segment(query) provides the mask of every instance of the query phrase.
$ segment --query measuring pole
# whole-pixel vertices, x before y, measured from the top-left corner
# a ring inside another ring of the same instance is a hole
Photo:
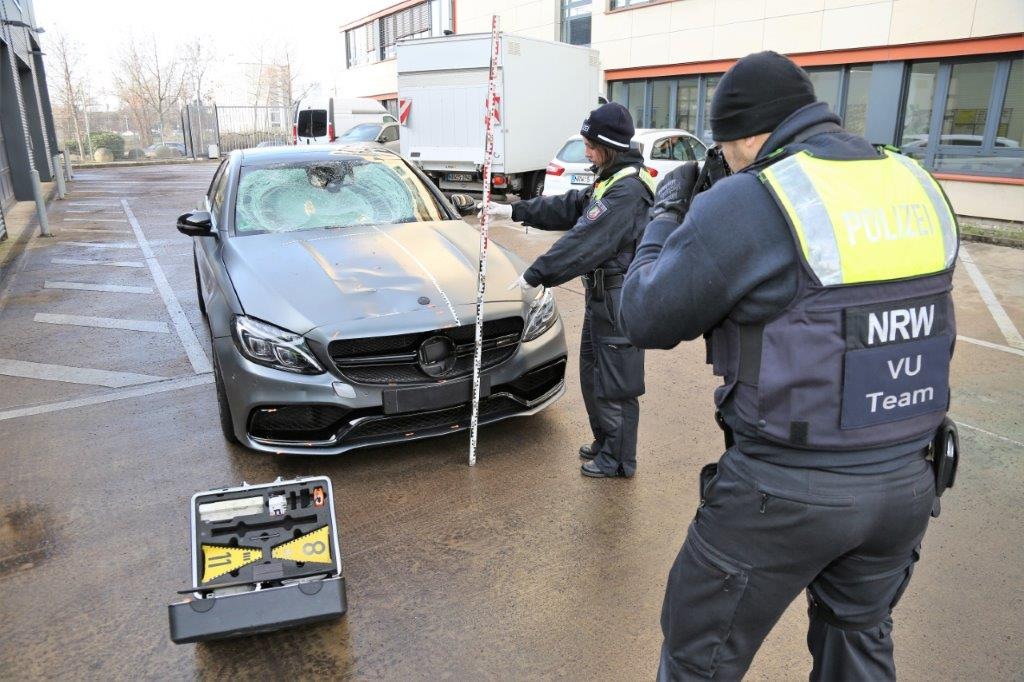
[[[486,135],[483,174],[483,198],[480,214],[480,230],[478,279],[475,330],[475,347],[473,373],[473,393],[470,438],[469,465],[474,466],[476,462],[482,356],[483,310],[486,282],[486,269],[490,219],[488,208],[491,202],[491,171],[494,141],[496,74],[499,50],[498,16],[492,15],[491,51],[485,123]]]

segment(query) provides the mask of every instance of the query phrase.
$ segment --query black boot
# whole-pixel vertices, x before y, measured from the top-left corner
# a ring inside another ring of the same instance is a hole
[[[599,443],[595,440],[590,445],[584,445],[579,448],[579,455],[582,459],[591,460],[596,456],[600,449]]]

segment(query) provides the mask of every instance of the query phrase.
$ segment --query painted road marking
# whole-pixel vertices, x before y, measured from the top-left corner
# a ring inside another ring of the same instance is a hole
[[[206,384],[210,384],[214,382],[213,374],[197,375],[192,375],[165,380],[133,387],[117,389],[98,395],[26,407],[16,408],[0,411],[0,421],[22,417],[50,413],[121,400],[142,397],[149,395],[183,389]]]
[[[50,260],[52,264],[67,265],[74,265],[89,266],[93,265],[100,266],[126,267],[135,268],[141,268],[146,267],[144,263],[137,261],[108,261],[64,258],[54,258]]]
[[[195,373],[202,374],[212,371],[212,366],[185,314],[149,244],[134,214],[125,199],[121,199],[121,204],[138,241],[145,260],[177,333]]]
[[[1014,325],[984,277],[974,262],[966,248],[961,243],[959,251],[959,255],[967,272],[1007,341],[1010,346],[1024,350],[1024,339]]]
[[[969,343],[984,347],[1009,353],[1024,357],[1024,350],[1022,350],[973,338],[960,335],[957,335],[957,339]]]
[[[34,321],[49,324],[81,326],[87,327],[117,329],[168,334],[169,330],[166,323],[157,321],[138,320],[57,314],[37,313],[34,317]]]
[[[1001,440],[1015,445],[1019,447],[1024,447],[1024,443],[998,434],[967,423],[963,422],[958,419],[954,419],[955,423],[960,427],[964,427],[983,433]]]
[[[63,222],[109,222],[124,223],[128,221],[120,218],[116,219],[110,218],[65,218]]]
[[[128,230],[122,230],[99,228],[75,227],[61,227],[60,232],[96,233],[99,234],[129,234]]]
[[[110,284],[100,284],[73,282],[55,281],[44,281],[44,288],[51,289],[57,289],[121,293],[146,294],[152,294],[154,290],[150,287],[116,285]]]
[[[66,245],[80,246],[94,248],[134,249],[139,248],[139,244],[131,244],[124,242],[110,242],[106,243],[71,241],[66,241],[62,243]]]
[[[118,204],[110,203],[82,202],[75,202],[73,201],[68,203],[69,206],[84,206],[97,207],[103,209],[116,209],[120,206]]]
[[[24,378],[80,384],[103,386],[110,388],[118,388],[161,381],[162,377],[125,372],[118,372],[95,369],[30,362],[0,358],[0,374]]]
[[[99,207],[92,209],[66,209],[64,213],[87,214],[92,214],[107,211],[113,212],[116,211],[119,213],[119,207],[112,206],[110,207]]]

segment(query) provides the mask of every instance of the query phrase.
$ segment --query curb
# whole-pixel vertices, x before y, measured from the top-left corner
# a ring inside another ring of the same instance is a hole
[[[983,234],[961,233],[961,241],[981,243],[1020,249],[1024,249],[1024,240],[993,236]]]
[[[5,282],[26,249],[29,241],[35,236],[35,232],[39,225],[38,217],[34,209],[28,220],[21,225],[20,233],[15,236],[11,222],[7,222],[8,234],[8,239],[0,243],[0,292],[4,289]],[[48,212],[57,194],[56,184],[52,184],[44,193],[44,203]]]

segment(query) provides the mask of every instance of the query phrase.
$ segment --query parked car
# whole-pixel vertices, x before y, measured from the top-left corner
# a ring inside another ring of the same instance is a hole
[[[157,143],[144,148],[143,153],[146,158],[167,158],[182,157],[186,155],[186,148],[183,143],[173,142],[165,142],[163,143]]]
[[[194,237],[194,262],[199,304],[210,326],[216,392],[224,437],[258,451],[300,454],[333,454],[359,447],[419,439],[463,430],[469,427],[479,233],[459,216],[476,211],[469,195],[454,195],[455,208],[423,174],[395,153],[374,144],[338,146],[294,146],[234,151],[220,164],[206,196],[204,208],[178,217],[178,231]],[[485,296],[480,423],[537,413],[563,395],[566,356],[563,328],[551,292],[542,288],[505,290],[525,264],[496,243],[489,254],[488,275],[493,283]]]
[[[339,132],[347,130],[361,122],[379,123],[398,122],[379,101],[366,98],[312,97],[303,100],[296,106],[292,132],[292,143],[298,145],[331,143],[336,141]]]
[[[348,130],[338,138],[338,143],[369,142],[374,142],[382,145],[396,153],[400,151],[399,142],[399,125],[395,123],[362,123]]]
[[[634,143],[638,144],[646,165],[657,183],[668,172],[685,162],[693,160],[702,162],[706,154],[706,146],[697,138],[687,131],[676,129],[637,129],[634,138]],[[560,195],[573,188],[583,188],[593,183],[594,176],[590,169],[592,165],[585,156],[583,138],[579,135],[571,136],[547,166],[543,195]]]

